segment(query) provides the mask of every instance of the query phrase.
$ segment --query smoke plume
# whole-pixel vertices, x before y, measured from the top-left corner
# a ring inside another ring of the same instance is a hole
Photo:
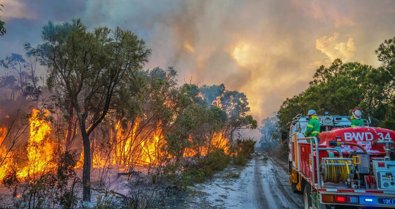
[[[133,31],[145,40],[153,52],[147,68],[173,66],[179,73],[179,83],[190,82],[201,84],[225,84],[226,88],[245,92],[249,99],[253,115],[259,120],[270,115],[278,109],[284,99],[294,95],[306,88],[316,68],[322,64],[327,64],[336,58],[376,65],[378,64],[374,51],[383,40],[390,38],[395,34],[393,23],[395,19],[395,2],[390,0],[373,1],[365,0],[336,0],[332,1],[304,0],[250,0],[246,1],[230,0],[160,0],[126,0],[108,1],[104,0],[66,1],[41,0],[37,1],[21,0],[0,0],[5,6],[2,16],[6,21],[8,34],[0,40],[2,58],[13,51],[22,52],[23,42],[37,43],[40,39],[40,29],[49,19],[56,22],[67,21],[73,18],[80,18],[91,28],[104,25],[111,27],[119,26]]]

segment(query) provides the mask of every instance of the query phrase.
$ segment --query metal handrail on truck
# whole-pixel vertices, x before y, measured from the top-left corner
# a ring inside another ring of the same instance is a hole
[[[318,173],[313,172],[316,170],[313,156],[314,152],[313,145],[315,146],[315,151],[316,149],[318,153],[318,141],[317,137],[303,137],[305,138],[301,138],[297,139],[297,143],[298,153],[299,153],[300,148],[299,147],[300,141],[305,141],[311,145],[310,147],[311,151],[311,159],[310,159],[312,163],[312,176],[311,180],[313,185],[315,185],[315,177],[317,174],[317,187],[318,189],[321,187],[319,171],[319,155],[317,152],[316,154],[317,172]],[[300,168],[301,156],[302,155],[298,154],[298,170]],[[315,143],[312,143],[313,142]]]
[[[338,148],[319,148],[318,140],[317,137],[303,137],[305,138],[301,138],[297,139],[297,150],[300,154],[299,150],[300,151],[299,145],[301,141],[306,142],[310,144],[311,153],[311,157],[310,159],[312,163],[312,176],[311,180],[313,185],[317,185],[317,189],[320,189],[322,185],[320,175],[320,170],[319,151],[324,150],[322,151],[326,150],[329,151],[330,150],[338,152],[340,157],[342,158],[343,156],[341,150]],[[299,171],[301,159],[300,160],[301,156],[302,155],[298,154],[298,171]],[[315,164],[313,158],[314,160],[314,146],[316,152],[315,156],[316,166]],[[317,184],[315,181],[315,176],[317,176]],[[318,167],[317,168],[317,169],[314,168]]]

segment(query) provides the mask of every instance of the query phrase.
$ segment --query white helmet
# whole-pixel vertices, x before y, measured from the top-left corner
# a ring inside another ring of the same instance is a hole
[[[309,110],[308,111],[308,116],[315,115],[317,114],[315,110],[311,109]]]
[[[352,115],[353,115],[355,119],[361,119],[362,115],[362,111],[357,108],[352,111]]]

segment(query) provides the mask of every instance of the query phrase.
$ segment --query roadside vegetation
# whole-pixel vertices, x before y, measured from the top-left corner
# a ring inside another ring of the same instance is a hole
[[[283,134],[282,138],[287,137],[288,125],[297,114],[306,114],[308,109],[314,109],[318,111],[318,114],[322,114],[326,111],[333,115],[350,115],[353,108],[360,107],[364,113],[363,117],[366,119],[370,118],[373,126],[378,126],[391,129],[395,129],[395,36],[394,38],[386,40],[379,46],[375,52],[381,64],[378,68],[356,62],[343,63],[340,59],[335,59],[330,66],[321,66],[317,69],[309,86],[306,90],[295,96],[284,101],[278,113],[280,127]]]

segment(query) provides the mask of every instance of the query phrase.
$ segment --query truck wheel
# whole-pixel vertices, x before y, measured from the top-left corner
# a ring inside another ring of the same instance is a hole
[[[304,208],[305,209],[310,209],[312,205],[311,196],[311,189],[309,184],[307,183],[306,182],[303,192]]]

